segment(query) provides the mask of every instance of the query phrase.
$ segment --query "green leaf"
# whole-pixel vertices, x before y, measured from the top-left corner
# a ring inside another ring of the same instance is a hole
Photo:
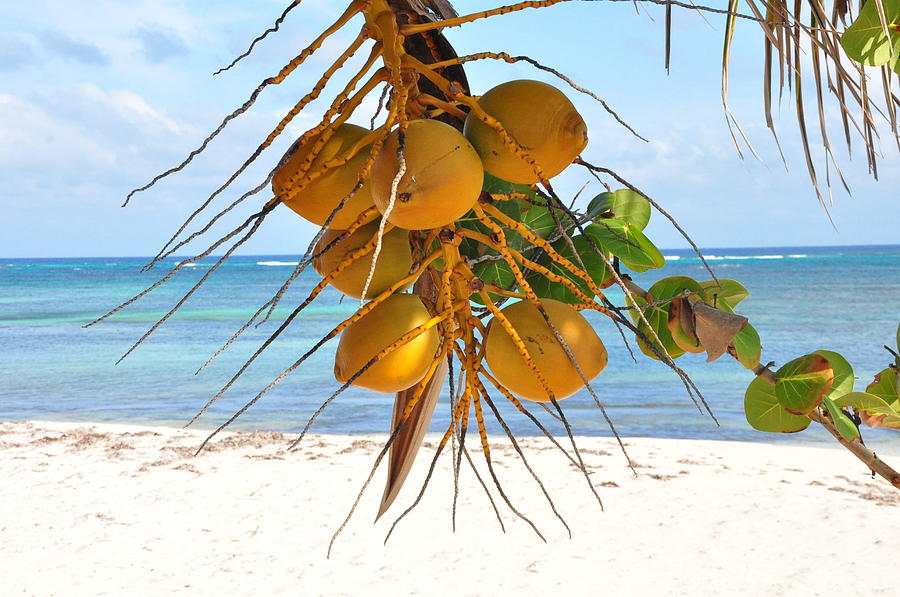
[[[746,368],[750,370],[754,370],[760,365],[761,350],[762,346],[760,337],[758,333],[752,325],[748,324],[733,338],[733,344],[738,361]]]
[[[551,214],[549,209],[541,206],[537,206],[523,202],[520,199],[518,203],[520,210],[520,221],[524,224],[535,234],[545,239],[557,233],[558,229],[556,223]],[[563,213],[559,215],[561,225],[566,228],[570,221]]]
[[[653,297],[653,301],[666,300],[674,297],[686,290],[700,293],[702,290],[698,282],[691,278],[686,276],[672,276],[658,281],[651,286],[647,292]],[[668,312],[668,303],[656,306],[654,309],[662,309]]]
[[[510,289],[515,286],[515,277],[509,265],[503,259],[482,262],[475,265],[473,271],[479,278],[487,284],[493,284],[501,288]],[[470,298],[476,303],[483,304],[481,297],[474,293]],[[494,301],[502,297],[490,292],[488,292],[489,297]]]
[[[874,381],[866,388],[866,392],[874,395],[880,398],[890,405],[900,408],[900,380],[897,371],[890,367],[876,374]]]
[[[780,404],[775,394],[776,385],[758,376],[750,384],[745,393],[744,408],[747,421],[756,430],[773,433],[792,433],[802,431],[810,425],[811,421],[808,417],[788,413]]]
[[[651,327],[647,327],[634,310],[630,311],[632,318],[636,323],[638,330],[644,334],[651,342],[659,348],[650,330],[652,328],[656,333],[666,353],[673,359],[682,356],[686,352],[675,343],[668,328],[668,311],[659,307],[646,308],[648,302],[640,296],[634,296],[634,300],[631,304],[636,304],[645,309],[645,316]],[[647,356],[656,360],[660,360],[658,356],[653,352],[645,341],[637,336],[636,340],[641,351]]]
[[[867,392],[851,392],[834,401],[838,406],[855,408],[865,423],[872,427],[886,427],[900,429],[900,413],[897,408],[892,407],[880,397]]]
[[[494,194],[504,194],[519,193],[527,196],[529,200],[516,198],[494,202],[494,206],[510,218],[526,225],[535,235],[546,238],[556,233],[557,225],[548,208],[529,202],[534,201],[540,203],[545,202],[527,185],[510,183],[485,173],[483,191]],[[460,252],[468,258],[473,259],[486,254],[494,254],[494,251],[471,239],[463,239],[460,245]],[[474,211],[472,209],[456,221],[456,225],[488,235],[492,231],[480,222]],[[531,245],[518,233],[501,224],[507,241],[507,245],[516,250],[521,250]],[[571,219],[561,214],[560,219],[562,227],[571,227]]]
[[[831,388],[835,376],[827,359],[819,354],[809,354],[791,361],[775,372],[776,383],[775,392],[779,402],[787,411],[794,414],[803,415],[810,412],[817,407]]]
[[[838,353],[825,350],[818,350],[813,353],[821,356],[827,360],[830,365],[833,372],[834,379],[830,389],[827,394],[828,397],[835,399],[845,394],[853,391],[854,381],[854,373],[852,367],[846,359]]]
[[[607,251],[619,258],[623,265],[635,272],[643,272],[649,269],[657,269],[665,266],[665,257],[641,231],[636,225],[616,219],[604,219],[591,224],[585,228],[585,234],[591,238],[602,250]]]
[[[528,185],[508,182],[485,171],[482,190],[491,194],[500,194],[521,193],[526,194],[534,198],[538,198],[536,194]]]
[[[563,257],[569,260],[578,268],[583,263],[587,272],[598,287],[603,287],[612,276],[604,260],[596,253],[587,240],[580,235],[572,237],[572,243],[581,260],[580,264],[574,256],[572,249],[564,239],[560,239],[553,244],[554,249]],[[527,278],[535,292],[540,298],[551,298],[572,304],[580,302],[572,291],[562,284],[550,280],[539,272],[533,272]],[[545,253],[536,261],[553,273],[571,280],[582,293],[590,297],[595,296],[588,283],[573,273],[567,268],[557,263]]]
[[[526,225],[534,233],[542,238],[547,238],[557,232],[557,225],[548,208],[530,202],[523,199],[515,199],[495,202],[494,205],[501,209],[506,215]],[[530,200],[542,204],[545,200],[537,195],[528,185],[512,183],[503,180],[485,172],[485,178],[483,186],[484,191],[493,194],[505,194],[518,193],[528,196]],[[559,215],[562,224],[565,229],[571,227],[571,220],[563,215]],[[528,244],[523,242],[522,246],[514,246],[518,249]],[[517,233],[512,233],[515,237],[519,237]]]
[[[588,205],[587,213],[594,219],[600,216],[604,216],[617,219],[631,224],[642,230],[646,227],[651,216],[651,205],[645,197],[629,189],[620,189],[615,191],[603,193],[595,197]]]
[[[897,27],[900,22],[900,0],[881,0],[890,35],[886,35],[879,13],[876,0],[867,0],[860,11],[856,19],[846,30],[841,37],[841,43],[848,56],[854,60],[868,66],[880,66],[888,63],[891,68],[897,69],[900,52],[900,31]]]
[[[732,308],[737,306],[740,302],[749,296],[750,292],[740,283],[732,279],[720,279],[718,283],[713,280],[707,281],[700,284],[708,298],[707,303],[714,307],[720,308],[716,301],[724,298]]]
[[[552,281],[540,274],[532,274],[526,278],[532,289],[539,298],[548,298],[571,304],[579,302],[573,293],[565,286],[557,282]]]
[[[832,399],[826,396],[823,401],[835,425],[835,427],[843,438],[849,441],[857,438],[860,434],[858,429],[851,419],[848,417],[837,407]]]
[[[900,352],[900,325],[898,325],[897,333],[896,336],[896,340],[897,344],[896,344],[898,352]]]

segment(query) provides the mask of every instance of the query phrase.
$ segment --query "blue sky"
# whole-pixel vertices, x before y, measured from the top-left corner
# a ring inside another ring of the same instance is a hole
[[[118,208],[127,192],[180,161],[228,113],[243,102],[259,81],[274,73],[340,12],[342,2],[306,0],[289,16],[283,28],[232,71],[212,77],[282,12],[285,1],[214,2],[74,0],[67,2],[36,0],[0,6],[0,216],[3,222],[0,257],[148,255],[155,253],[188,213],[237,168],[293,103],[306,92],[357,31],[357,21],[346,28],[283,84],[266,90],[254,110],[238,119],[186,170]],[[900,165],[897,148],[884,141],[880,183],[870,180],[859,144],[850,161],[844,148],[838,153],[854,196],[835,188],[832,212],[838,228],[833,230],[809,185],[790,98],[785,99],[776,118],[789,166],[786,172],[762,118],[760,36],[752,23],[743,23],[737,34],[731,84],[731,105],[763,159],[739,159],[729,136],[718,94],[723,17],[675,11],[672,74],[663,69],[663,18],[655,6],[636,12],[631,3],[571,3],[489,19],[447,33],[461,54],[489,50],[528,55],[567,74],[602,97],[651,142],[642,143],[609,118],[595,102],[524,64],[476,63],[467,68],[476,94],[508,79],[535,78],[561,85],[588,121],[591,139],[585,158],[616,170],[665,206],[702,247],[720,247],[896,243]],[[288,254],[303,251],[315,230],[291,212],[279,207],[242,252]],[[217,203],[219,207],[260,182],[292,140],[318,119],[322,103],[316,104]],[[650,238],[666,249],[686,246],[678,234],[657,215],[649,228]],[[573,166],[555,184],[569,197],[592,178]],[[267,199],[263,195],[216,230],[225,231]],[[461,14],[491,7],[492,1],[456,1]],[[808,115],[817,160],[822,161],[814,109]],[[366,125],[377,98],[364,105],[356,122]],[[595,182],[582,194],[585,202],[601,190]],[[841,135],[836,125],[830,132],[836,147]]]

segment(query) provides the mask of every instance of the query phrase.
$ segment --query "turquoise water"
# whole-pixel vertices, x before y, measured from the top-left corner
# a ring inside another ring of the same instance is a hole
[[[298,279],[269,324],[250,330],[199,376],[193,372],[264,302],[291,272],[297,256],[241,256],[224,264],[175,316],[118,366],[115,361],[204,274],[212,261],[185,269],[166,285],[101,324],[84,330],[81,326],[143,289],[168,271],[162,267],[141,275],[146,258],[0,259],[0,420],[37,419],[182,425],[210,398],[319,279],[311,270]],[[708,249],[704,251],[718,276],[739,279],[752,293],[738,308],[758,330],[764,342],[763,360],[780,363],[822,347],[843,353],[854,364],[860,390],[889,361],[882,345],[892,341],[900,316],[900,246],[811,248]],[[770,441],[777,437],[752,431],[745,421],[742,409],[743,392],[752,375],[728,357],[707,365],[703,355],[688,355],[678,360],[704,393],[722,426],[718,427],[692,405],[677,377],[663,365],[641,358],[634,364],[612,325],[599,316],[593,319],[610,355],[610,364],[594,384],[622,435]],[[358,306],[354,300],[339,302],[339,294],[327,289],[222,399],[196,425],[204,429],[217,426]],[[298,430],[322,401],[340,386],[331,377],[336,340],[329,343],[235,423],[234,429]],[[340,396],[320,418],[314,430],[325,433],[385,432],[389,424],[393,396],[352,388]],[[583,392],[561,403],[579,435],[609,435],[609,430],[589,395]],[[664,270],[634,277],[645,288],[661,277],[684,275],[707,280],[700,261],[688,251],[666,251],[669,260]],[[537,432],[526,418],[507,408],[501,411],[511,428],[520,435]],[[433,420],[432,431],[447,426],[446,397]],[[825,435],[807,433],[778,437],[782,441],[817,441]],[[869,432],[868,437],[897,438],[889,432]],[[612,291],[611,298],[620,304],[621,296]],[[492,433],[504,433],[492,422]],[[548,421],[552,431],[564,431]]]

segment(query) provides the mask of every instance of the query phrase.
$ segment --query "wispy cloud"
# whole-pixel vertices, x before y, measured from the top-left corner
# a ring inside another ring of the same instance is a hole
[[[139,41],[141,45],[140,53],[146,60],[157,64],[187,53],[187,47],[181,37],[173,30],[157,26],[143,26],[133,32],[133,37]]]
[[[174,119],[151,105],[140,95],[128,90],[106,91],[92,84],[85,83],[62,89],[60,94],[32,94],[28,97],[0,93],[0,147],[0,167],[17,172],[22,179],[34,174],[41,177],[48,188],[62,181],[82,180],[97,177],[108,179],[113,172],[134,168],[143,175],[148,166],[142,162],[182,139],[196,134],[193,128]]]
[[[107,66],[110,61],[100,48],[90,43],[77,40],[57,31],[47,30],[38,37],[46,49],[62,57],[76,61],[86,65],[99,66]]]
[[[25,39],[20,36],[15,36],[8,34],[0,34],[0,71],[9,71],[21,68],[34,61],[34,52],[30,43]]]

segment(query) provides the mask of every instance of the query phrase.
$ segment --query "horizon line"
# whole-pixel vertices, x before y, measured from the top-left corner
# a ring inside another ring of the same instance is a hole
[[[762,250],[781,249],[827,249],[881,247],[900,247],[900,243],[890,244],[876,244],[846,245],[785,245],[728,247],[720,246],[700,247],[700,253],[713,250],[741,250],[758,249]],[[154,256],[146,255],[96,255],[92,256],[78,255],[56,255],[54,256],[30,256],[18,257],[0,256],[0,260],[56,259],[143,259],[152,260]],[[232,255],[231,257],[260,257],[299,256],[299,253],[241,253]],[[194,258],[196,255],[171,255],[161,262],[169,262]],[[679,248],[660,248],[660,252],[673,251],[685,251],[689,253],[694,253],[693,249],[689,247]],[[208,255],[204,260],[219,259],[222,255]]]

